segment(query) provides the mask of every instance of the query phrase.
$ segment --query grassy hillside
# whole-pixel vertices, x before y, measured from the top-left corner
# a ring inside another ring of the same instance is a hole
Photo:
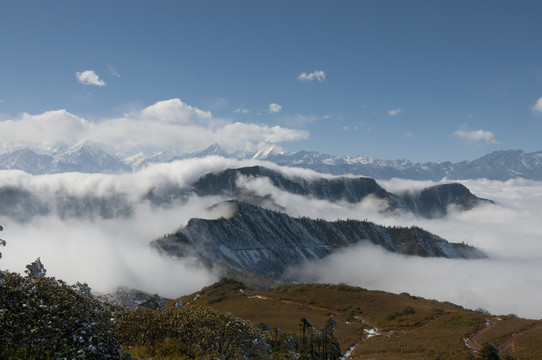
[[[501,356],[509,355],[516,359],[538,359],[542,353],[542,321],[522,319],[512,316],[494,316],[482,311],[472,311],[453,304],[424,299],[404,293],[400,295],[341,285],[307,284],[282,286],[266,291],[245,291],[239,284],[232,281],[222,281],[197,293],[185,296],[180,299],[186,306],[201,305],[232,313],[255,324],[266,323],[271,329],[278,328],[286,332],[301,334],[301,318],[307,318],[315,329],[321,329],[331,316],[337,323],[336,336],[343,352],[353,347],[349,359],[465,359],[481,350],[484,343],[492,343],[498,348]]]

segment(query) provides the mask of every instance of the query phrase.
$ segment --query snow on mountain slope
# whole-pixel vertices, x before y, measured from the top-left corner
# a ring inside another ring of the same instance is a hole
[[[475,160],[453,163],[447,162],[414,163],[408,160],[388,160],[362,156],[338,156],[309,151],[288,152],[276,145],[263,145],[255,152],[237,152],[231,153],[224,150],[217,144],[213,144],[203,151],[181,155],[176,155],[163,151],[149,156],[142,153],[129,156],[122,156],[123,160],[106,152],[99,145],[88,142],[82,142],[71,147],[67,147],[52,153],[39,155],[29,149],[19,149],[0,155],[0,169],[18,169],[33,174],[56,173],[70,171],[116,173],[138,170],[150,164],[169,162],[177,160],[214,156],[242,160],[254,159],[273,162],[281,166],[298,167],[306,168],[322,173],[337,175],[359,175],[382,180],[396,178],[439,181],[444,178],[457,180],[485,178],[504,181],[515,178],[542,180],[542,151],[529,153],[519,150],[497,151]]]
[[[153,243],[155,247],[171,255],[183,257],[191,256],[235,270],[246,270],[252,273],[280,279],[289,266],[298,265],[308,260],[319,259],[331,254],[334,250],[364,241],[369,241],[390,251],[403,254],[430,257],[464,258],[486,256],[477,250],[462,244],[452,244],[441,238],[417,227],[407,228],[388,228],[366,221],[351,220],[331,222],[306,218],[293,218],[283,213],[269,210],[237,201],[227,202],[234,214],[231,218],[220,218],[215,220],[191,219],[187,225],[174,234],[167,235]]]

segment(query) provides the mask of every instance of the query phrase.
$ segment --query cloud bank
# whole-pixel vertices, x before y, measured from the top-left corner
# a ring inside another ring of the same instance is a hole
[[[466,212],[451,212],[446,218],[435,220],[418,219],[411,216],[386,216],[369,214],[366,207],[358,206],[341,215],[361,219],[365,217],[380,224],[405,226],[418,225],[452,242],[464,242],[478,247],[491,257],[486,260],[456,260],[399,256],[367,244],[344,250],[321,261],[309,264],[295,271],[304,275],[304,279],[320,282],[345,283],[362,287],[399,293],[406,292],[423,297],[452,302],[472,309],[483,308],[497,314],[516,314],[523,317],[542,318],[539,304],[542,299],[542,230],[538,224],[542,221],[538,206],[542,200],[542,183],[522,180],[515,180],[506,182],[478,180],[474,181],[461,181],[477,195],[496,201],[496,205],[482,206]],[[311,204],[311,211],[318,213],[329,213],[327,217],[332,220],[332,208],[328,211],[316,204]],[[409,187],[395,178],[395,187]],[[387,182],[380,182],[384,188],[394,190]],[[428,184],[424,182],[415,187],[423,187]],[[415,182],[408,181],[410,186]]]
[[[164,101],[160,101],[141,110],[120,117],[91,121],[84,119],[65,110],[49,111],[38,115],[24,114],[15,119],[0,121],[0,142],[2,151],[8,151],[18,147],[28,147],[38,150],[51,150],[64,145],[71,145],[77,141],[90,140],[104,145],[111,150],[131,154],[140,152],[151,153],[165,149],[175,154],[181,154],[201,150],[216,142],[226,150],[255,150],[257,144],[263,142],[272,142],[295,141],[308,138],[308,131],[281,127],[229,121],[213,117],[212,113],[189,105],[177,98]],[[269,110],[277,113],[282,108],[277,104],[271,104]]]
[[[542,114],[542,97],[540,98],[536,101],[535,105],[533,105],[533,110],[537,112],[541,112]]]
[[[107,199],[122,199],[130,206],[131,212],[111,217],[62,217],[54,212],[35,217],[30,223],[21,224],[5,216],[0,216],[0,224],[4,225],[3,238],[9,242],[3,251],[0,267],[22,272],[25,265],[40,256],[50,273],[69,282],[86,281],[95,289],[105,291],[120,285],[129,286],[171,297],[189,293],[213,282],[218,276],[189,259],[177,260],[164,257],[147,246],[149,242],[184,225],[193,217],[215,218],[228,215],[208,212],[208,207],[225,199],[218,197],[196,197],[182,194],[199,176],[209,172],[244,166],[263,165],[282,172],[285,176],[315,179],[322,176],[310,170],[284,167],[254,160],[243,162],[214,157],[151,165],[136,173],[119,175],[83,174],[76,173],[34,176],[18,171],[0,171],[0,185],[25,189],[53,206],[61,193],[63,198],[73,197]],[[342,282],[371,289],[400,292],[451,302],[470,308],[483,308],[497,314],[516,314],[523,317],[542,318],[542,311],[539,305],[542,297],[542,216],[539,211],[542,200],[542,182],[518,180],[504,182],[484,180],[460,181],[478,196],[494,200],[496,205],[485,205],[466,212],[449,211],[447,218],[432,220],[417,218],[410,214],[380,214],[385,204],[375,198],[367,198],[357,204],[319,200],[283,192],[264,179],[245,177],[238,179],[238,184],[262,196],[269,195],[278,206],[291,216],[305,216],[333,221],[337,219],[367,219],[381,225],[409,226],[417,225],[452,242],[464,242],[478,247],[489,255],[489,260],[459,260],[399,256],[367,244],[345,249],[322,260],[295,268],[302,280],[338,283]],[[436,183],[394,179],[379,182],[382,187],[396,193],[424,188]],[[149,192],[165,200],[172,192],[182,195],[160,204],[147,200]]]
[[[482,260],[459,260],[436,258],[407,257],[387,252],[371,244],[364,244],[343,250],[322,260],[295,267],[291,272],[300,276],[299,281],[309,281],[329,283],[344,283],[376,290],[383,290],[397,293],[406,292],[419,296],[452,302],[472,309],[483,308],[497,314],[516,314],[523,317],[542,318],[539,304],[542,299],[542,229],[539,225],[542,221],[539,205],[542,201],[542,182],[522,180],[498,181],[480,180],[460,181],[478,196],[494,200],[497,204],[480,206],[467,212],[458,212],[451,208],[446,218],[432,220],[417,218],[410,214],[383,214],[379,212],[387,206],[377,199],[367,198],[358,204],[332,203],[322,200],[306,198],[281,191],[264,179],[243,178],[239,181],[246,188],[263,196],[270,194],[276,203],[292,216],[306,216],[334,221],[338,219],[367,219],[386,226],[419,226],[452,242],[465,243],[476,246],[488,254],[490,258]],[[379,181],[380,185],[391,192],[400,193],[420,190],[436,182],[393,179],[388,181]],[[314,178],[314,173],[300,173],[291,169],[282,168],[282,172],[291,176],[305,176]]]

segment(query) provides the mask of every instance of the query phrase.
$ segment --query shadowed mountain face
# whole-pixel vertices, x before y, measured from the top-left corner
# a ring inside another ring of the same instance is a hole
[[[222,218],[215,220],[191,219],[185,227],[154,242],[154,246],[170,255],[179,256],[192,256],[208,262],[215,263],[238,272],[247,271],[254,274],[267,276],[280,280],[288,266],[298,265],[308,260],[321,259],[338,249],[365,241],[378,245],[389,251],[409,255],[428,257],[467,258],[480,258],[486,256],[478,250],[463,244],[453,244],[435,235],[416,227],[409,228],[385,227],[366,221],[349,220],[331,222],[306,218],[293,218],[283,213],[272,211],[237,201],[231,201],[224,204],[230,207],[234,214],[230,219]]]
[[[400,196],[387,191],[377,184],[374,179],[362,177],[352,178],[353,177],[322,178],[311,180],[298,177],[286,177],[279,172],[259,166],[225,170],[217,173],[210,173],[200,178],[193,186],[195,192],[200,196],[211,195],[225,195],[237,198],[250,199],[245,190],[239,186],[238,179],[241,175],[257,178],[267,178],[278,189],[297,195],[307,196],[330,201],[347,201],[355,204],[370,196],[387,201],[387,211],[400,210],[429,218],[441,217],[446,215],[448,206],[452,205],[462,211],[471,209],[481,203],[491,203],[491,201],[477,197],[468,190],[463,184],[455,183],[438,185],[427,188],[418,193]]]
[[[125,194],[118,194],[106,197],[102,197],[89,195],[77,196],[59,191],[46,194],[38,194],[27,190],[12,186],[2,186],[0,189],[0,215],[8,217],[18,222],[23,223],[29,222],[36,216],[43,216],[54,214],[62,218],[82,218],[93,219],[98,218],[111,219],[117,217],[127,217],[131,215],[133,210],[131,205],[127,200]]]
[[[444,217],[447,213],[448,206],[455,206],[457,210],[464,211],[469,210],[482,203],[494,203],[490,200],[479,198],[472,194],[464,185],[457,183],[444,184],[433,186],[423,189],[421,192],[413,194],[405,194],[402,197],[408,208],[414,213],[427,218]]]
[[[354,178],[347,178],[345,177],[330,179],[321,178],[316,180],[308,180],[301,178],[287,178],[279,172],[260,166],[247,167],[234,169],[228,169],[218,173],[210,173],[200,178],[194,185],[194,189],[200,196],[207,195],[215,195],[227,193],[234,195],[239,193],[240,189],[237,184],[237,180],[240,175],[255,177],[264,177],[269,179],[274,186],[293,194],[305,196],[311,196],[319,199],[338,200],[344,200],[355,203],[360,201],[368,195],[373,195],[381,199],[389,198],[390,194],[378,185],[374,179],[362,177]]]
[[[428,218],[436,218],[445,216],[450,205],[461,211],[469,210],[481,203],[487,203],[491,201],[476,197],[464,186],[457,183],[437,185],[412,194],[397,195],[384,190],[374,179],[362,177],[307,178],[297,177],[287,177],[280,172],[259,166],[253,166],[226,170],[201,176],[193,185],[182,187],[175,183],[167,182],[151,187],[135,201],[148,202],[154,207],[179,206],[192,194],[200,196],[221,195],[255,204],[264,204],[276,209],[281,209],[280,205],[274,204],[270,194],[256,194],[246,189],[239,180],[241,176],[248,178],[265,178],[278,189],[292,194],[335,202],[342,201],[357,203],[370,196],[383,201],[387,212],[399,210]],[[128,200],[129,196],[120,189],[117,192],[102,196],[83,194],[74,195],[67,191],[59,189],[49,193],[39,193],[15,186],[0,186],[0,214],[22,222],[30,221],[34,216],[56,214],[63,218],[77,217],[102,218],[126,217],[132,215],[134,202]]]

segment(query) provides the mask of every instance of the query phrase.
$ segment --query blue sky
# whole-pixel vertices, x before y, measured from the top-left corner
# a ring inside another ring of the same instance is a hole
[[[48,149],[83,139],[92,139],[122,152],[153,151],[165,146],[175,152],[192,152],[216,142],[227,149],[253,149],[264,144],[276,143],[289,151],[310,150],[339,155],[360,155],[391,159],[405,158],[418,162],[471,160],[496,150],[521,149],[528,152],[542,150],[542,45],[541,1],[118,1],[52,1],[0,1],[0,150],[5,151],[20,146]]]

